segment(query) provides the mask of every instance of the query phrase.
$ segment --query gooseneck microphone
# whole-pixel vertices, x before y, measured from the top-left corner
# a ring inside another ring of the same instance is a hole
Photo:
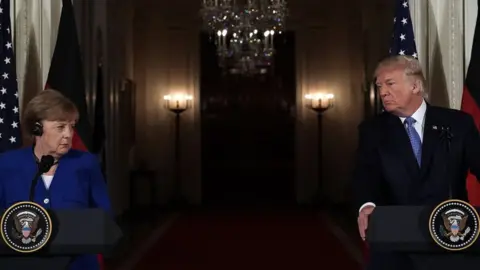
[[[446,175],[448,182],[449,188],[449,199],[453,199],[453,187],[452,178],[449,173],[448,168],[448,157],[450,152],[451,142],[453,138],[453,135],[449,126],[441,126],[440,129],[440,134],[441,142],[442,140],[445,145],[446,153],[447,158],[445,166],[446,170]]]
[[[36,186],[38,182],[38,178],[44,173],[48,172],[53,165],[55,164],[55,160],[53,156],[51,155],[43,155],[40,160],[37,160],[37,171],[32,181],[30,189],[29,201],[34,202],[35,190]]]

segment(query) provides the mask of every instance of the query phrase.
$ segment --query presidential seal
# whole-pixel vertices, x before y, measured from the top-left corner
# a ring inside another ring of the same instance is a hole
[[[475,208],[465,201],[457,200],[448,200],[441,203],[433,210],[429,220],[429,230],[432,238],[436,244],[445,249],[451,251],[458,251],[466,249],[475,243],[479,235],[479,216]]]
[[[1,219],[1,235],[6,245],[17,252],[26,253],[32,253],[37,251],[47,244],[51,236],[52,228],[52,224],[51,219],[47,211],[41,206],[32,202],[20,202],[13,205],[6,210]]]

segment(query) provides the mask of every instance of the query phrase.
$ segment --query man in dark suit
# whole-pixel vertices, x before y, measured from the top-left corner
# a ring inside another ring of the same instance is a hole
[[[375,72],[376,83],[385,111],[373,119],[363,122],[359,127],[359,143],[354,178],[355,202],[359,210],[358,225],[360,236],[365,240],[365,231],[368,227],[368,218],[377,205],[434,205],[450,198],[468,200],[466,188],[466,176],[469,169],[478,178],[480,174],[480,137],[472,117],[466,113],[456,110],[431,106],[424,99],[425,81],[420,64],[415,58],[406,56],[392,56],[380,62]],[[376,270],[412,269],[411,261],[405,256],[398,254],[385,254],[377,250],[371,250],[368,268]],[[442,131],[449,129],[450,140],[444,140]]]

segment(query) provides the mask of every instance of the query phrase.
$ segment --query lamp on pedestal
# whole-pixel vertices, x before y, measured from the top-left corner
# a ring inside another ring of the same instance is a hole
[[[180,158],[181,149],[180,142],[180,115],[184,112],[191,108],[192,104],[193,97],[189,95],[182,94],[164,95],[164,107],[175,114],[175,147],[174,159],[175,173],[175,184],[175,203],[181,204],[185,201],[182,195],[181,173]]]
[[[333,107],[334,103],[334,94],[317,93],[315,94],[309,94],[305,96],[306,102],[306,106],[317,114],[317,132],[318,140],[317,144],[318,148],[317,150],[318,160],[318,176],[317,191],[314,200],[320,203],[323,198],[322,190],[321,190],[323,182],[322,179],[322,145],[322,119],[323,113]]]

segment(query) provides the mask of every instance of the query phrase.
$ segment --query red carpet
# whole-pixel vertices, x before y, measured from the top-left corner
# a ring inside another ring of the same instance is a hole
[[[360,270],[360,266],[354,261],[334,235],[330,232],[326,223],[318,214],[310,213],[283,214],[279,213],[239,213],[226,215],[218,213],[201,213],[181,216],[163,236],[150,252],[142,259],[135,269],[139,270],[152,269],[175,270],[206,269],[210,270],[281,269],[297,270],[326,268],[328,264],[339,270]]]

